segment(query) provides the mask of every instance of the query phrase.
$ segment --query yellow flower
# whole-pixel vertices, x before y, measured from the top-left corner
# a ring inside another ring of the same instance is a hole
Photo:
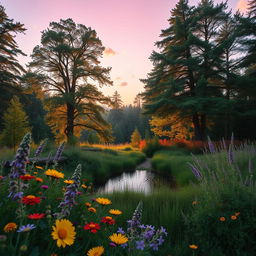
[[[109,210],[109,213],[114,215],[118,215],[122,214],[122,211],[116,209],[113,209]]]
[[[88,210],[89,211],[95,213],[96,213],[97,210],[93,207],[89,207]]]
[[[198,246],[194,244],[188,246],[190,247],[188,248],[195,249],[193,250],[198,249]]]
[[[82,184],[81,187],[85,189],[88,187],[84,184]]]
[[[33,172],[33,174],[37,175],[39,173],[37,172]]]
[[[109,237],[110,240],[114,243],[118,245],[125,244],[127,241],[128,243],[128,238],[125,236],[119,233],[117,233],[119,234],[115,233],[110,236]]]
[[[62,246],[64,249],[66,246],[67,245],[71,246],[74,242],[76,233],[73,225],[69,220],[65,219],[60,219],[62,220],[56,220],[55,225],[56,226],[52,226],[53,230],[51,234],[53,239],[56,240],[57,240],[57,246],[60,247]]]
[[[104,252],[104,248],[103,246],[100,246],[92,248],[87,252],[87,256],[101,256]]]
[[[39,166],[34,166],[38,169],[44,170],[43,169],[43,167]]]
[[[100,203],[98,204],[107,205],[112,204],[111,200],[110,200],[106,198],[96,198],[96,202]]]
[[[225,217],[220,217],[219,220],[223,222],[226,220]]]
[[[45,173],[47,176],[51,176],[51,177],[59,179],[60,178],[64,178],[64,174],[53,169],[47,169],[49,170],[45,171]]]
[[[237,218],[237,216],[236,215],[232,215],[231,218],[232,220],[236,220]]]
[[[10,232],[15,231],[17,228],[17,224],[12,222],[11,222],[7,224],[6,224],[3,230],[5,230],[3,231],[7,233]]]
[[[84,204],[88,207],[92,206],[91,205],[91,203],[87,202]]]
[[[64,180],[64,183],[69,184],[73,184],[75,182],[72,180]]]

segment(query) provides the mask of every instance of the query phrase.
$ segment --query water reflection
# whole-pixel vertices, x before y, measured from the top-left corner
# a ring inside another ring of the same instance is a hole
[[[141,192],[147,194],[151,193],[153,189],[153,180],[154,176],[151,172],[143,170],[136,170],[135,172],[131,173],[124,173],[120,176],[109,180],[108,181],[103,187],[99,188],[98,192],[101,193],[110,193],[114,191],[130,191]]]

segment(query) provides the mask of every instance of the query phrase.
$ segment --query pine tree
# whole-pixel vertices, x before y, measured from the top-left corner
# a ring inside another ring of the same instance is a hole
[[[113,109],[121,109],[123,105],[123,100],[122,102],[121,96],[116,90],[111,98],[113,107]]]
[[[1,135],[1,140],[3,144],[12,148],[15,150],[17,146],[22,139],[25,134],[31,130],[29,126],[28,118],[25,112],[24,112],[22,104],[19,101],[18,97],[14,96],[10,103],[10,104],[3,116],[4,124],[4,129]]]
[[[4,7],[0,5],[0,92],[0,126],[2,126],[1,118],[6,106],[14,94],[20,94],[20,82],[21,76],[25,69],[18,63],[17,58],[20,55],[26,55],[19,49],[15,39],[15,35],[19,33],[23,33],[25,30],[24,25],[18,22],[14,22],[12,18],[11,20],[6,13]]]
[[[132,147],[139,148],[140,143],[141,139],[141,136],[137,128],[136,128],[132,134],[131,137],[131,143]]]

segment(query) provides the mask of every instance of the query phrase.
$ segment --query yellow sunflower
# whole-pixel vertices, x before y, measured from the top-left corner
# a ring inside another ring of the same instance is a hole
[[[53,169],[49,169],[46,171],[45,172],[46,175],[57,179],[62,178],[64,178],[64,174]]]
[[[15,231],[17,228],[17,224],[13,222],[9,222],[11,223],[6,224],[3,230],[5,230],[3,231],[7,233],[10,232]]]
[[[92,248],[87,252],[87,256],[99,256],[103,255],[104,251],[104,247],[103,246],[99,246],[97,247]]]
[[[69,184],[73,184],[75,182],[72,180],[64,180],[64,183]]]
[[[53,239],[56,240],[57,240],[57,246],[60,247],[62,246],[64,249],[66,246],[67,245],[71,246],[74,242],[76,233],[73,225],[69,220],[65,219],[60,219],[62,220],[56,220],[55,225],[56,226],[52,226],[53,230],[51,234]]]
[[[118,215],[122,214],[122,211],[116,209],[113,209],[109,210],[109,213],[114,215]]]
[[[111,200],[110,200],[106,198],[96,198],[96,202],[100,203],[98,204],[107,205],[112,204]]]
[[[125,236],[119,233],[117,233],[119,234],[116,233],[112,234],[110,237],[109,235],[109,239],[113,242],[118,245],[125,244],[127,241],[128,243],[128,238]]]
[[[88,210],[89,211],[95,213],[96,213],[97,210],[93,207],[89,207]]]

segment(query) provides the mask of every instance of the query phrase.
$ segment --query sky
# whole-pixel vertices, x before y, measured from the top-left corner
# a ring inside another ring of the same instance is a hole
[[[152,64],[149,59],[153,50],[157,50],[154,44],[158,39],[162,29],[167,28],[171,9],[175,7],[177,1],[171,0],[0,0],[0,4],[5,7],[7,15],[15,21],[23,23],[26,29],[25,34],[17,35],[16,40],[20,48],[28,56],[19,58],[19,61],[24,65],[30,61],[30,56],[35,46],[40,44],[41,32],[47,28],[50,22],[62,19],[72,18],[74,22],[79,23],[96,30],[98,36],[101,40],[106,49],[102,59],[102,65],[105,67],[112,66],[111,77],[114,86],[101,88],[105,95],[112,95],[117,90],[120,94],[125,104],[132,104],[134,99],[137,94],[143,91],[143,85],[140,80],[146,77],[152,68]],[[235,10],[239,9],[243,12],[246,8],[247,0],[229,0],[228,5],[230,9]],[[196,5],[199,0],[189,0],[190,5]],[[215,0],[216,4],[222,0]]]

